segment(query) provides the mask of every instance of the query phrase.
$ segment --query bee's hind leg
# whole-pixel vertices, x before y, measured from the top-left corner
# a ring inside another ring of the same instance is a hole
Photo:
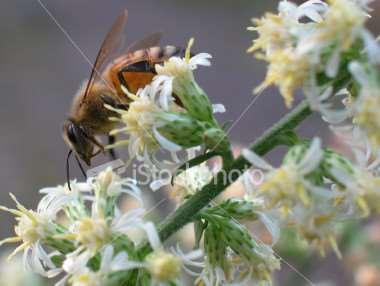
[[[109,154],[112,160],[118,159],[117,158],[117,156],[115,151],[114,148],[110,148],[108,149],[109,153]],[[115,136],[111,135],[109,135],[108,138],[108,142],[110,145],[114,144],[116,140]]]

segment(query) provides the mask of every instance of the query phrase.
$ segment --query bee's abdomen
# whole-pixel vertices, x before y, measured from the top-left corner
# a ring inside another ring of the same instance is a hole
[[[122,56],[115,60],[109,73],[112,83],[120,96],[124,96],[124,94],[120,88],[120,84],[124,85],[130,91],[134,93],[139,89],[150,83],[156,73],[155,66],[157,64],[161,64],[165,61],[174,56],[183,57],[185,53],[185,49],[169,45],[164,47],[152,47],[136,51]]]
[[[169,45],[164,47],[159,47],[157,59],[158,59],[161,61],[167,60],[169,58],[174,56],[183,57],[185,53],[185,49],[184,49],[180,47],[172,46]],[[156,48],[151,48],[147,50],[150,51]]]

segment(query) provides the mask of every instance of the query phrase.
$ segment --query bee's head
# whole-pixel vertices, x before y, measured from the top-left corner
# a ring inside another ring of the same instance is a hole
[[[64,140],[71,150],[73,150],[89,167],[91,163],[91,158],[93,157],[94,145],[93,141],[90,135],[86,133],[85,129],[81,125],[76,123],[72,120],[69,119],[64,122],[63,127],[63,136]]]

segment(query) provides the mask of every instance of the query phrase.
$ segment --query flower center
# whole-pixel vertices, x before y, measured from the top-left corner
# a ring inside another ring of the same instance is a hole
[[[150,149],[156,149],[158,145],[151,131],[157,120],[155,114],[159,109],[155,103],[151,100],[145,97],[140,97],[131,103],[128,111],[123,115],[123,119],[127,126],[129,133],[133,136],[140,139],[140,145],[142,151],[146,148]]]
[[[31,244],[34,243],[40,239],[44,237],[44,222],[40,222],[36,215],[32,212],[29,216],[25,214],[20,217],[18,225],[14,228],[16,233],[23,241]]]
[[[360,103],[354,120],[365,130],[369,137],[372,143],[377,146],[380,146],[380,115],[379,111],[380,105],[380,96],[375,94],[369,96],[364,95],[359,99]]]
[[[78,235],[77,239],[84,245],[85,245],[89,248],[94,249],[99,249],[108,240],[109,236],[109,230],[105,221],[106,220],[98,219],[85,218],[80,221],[78,229]]]
[[[99,277],[98,277],[92,273],[88,272],[84,272],[86,273],[83,273],[73,277],[72,281],[72,285],[75,286],[96,286],[101,285],[101,281],[99,281]]]
[[[170,253],[168,253],[163,251],[159,251],[152,254],[147,257],[148,269],[151,274],[153,278],[159,281],[166,282],[171,281],[175,279],[179,276],[181,269],[181,262],[179,258]]]

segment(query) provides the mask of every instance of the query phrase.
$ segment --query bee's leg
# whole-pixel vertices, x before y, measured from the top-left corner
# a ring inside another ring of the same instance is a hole
[[[110,148],[109,151],[110,156],[114,161],[117,158],[114,148]],[[108,141],[110,145],[114,144],[116,140],[114,139],[116,139],[115,136],[111,135],[108,136]]]
[[[125,88],[129,90],[129,87],[123,75],[123,73],[129,71],[125,69],[127,68],[124,68],[120,70],[117,74],[120,84],[125,87]]]
[[[104,103],[109,105],[115,108],[119,109],[128,110],[129,105],[128,104],[124,104],[120,103],[114,98],[112,96],[106,95],[102,95],[101,98]]]

